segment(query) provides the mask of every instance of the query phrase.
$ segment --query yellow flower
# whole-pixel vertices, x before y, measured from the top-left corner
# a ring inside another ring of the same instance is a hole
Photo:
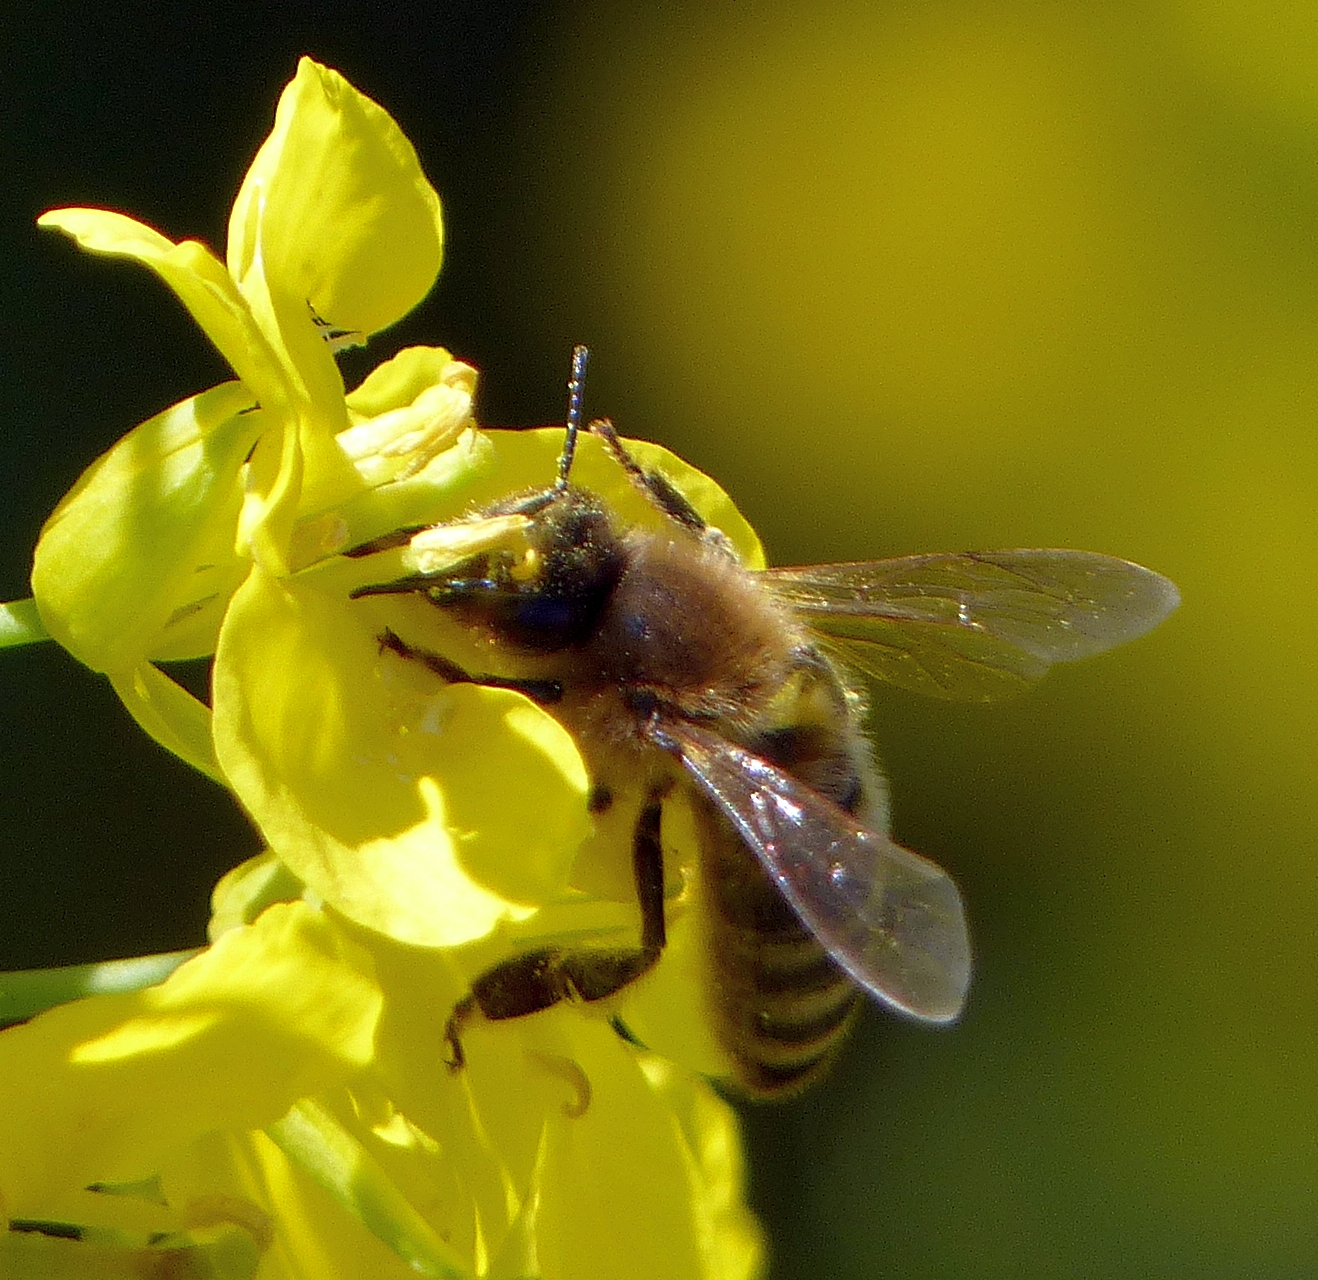
[[[677,1067],[620,1039],[599,1012],[563,1005],[531,1018],[464,1028],[465,1069],[447,1067],[446,1020],[475,977],[500,960],[543,944],[635,939],[626,806],[592,819],[584,764],[568,732],[540,707],[511,689],[438,682],[380,642],[398,617],[439,628],[438,614],[416,599],[352,594],[409,569],[440,570],[482,542],[517,541],[516,520],[454,520],[553,478],[563,432],[480,432],[470,420],[476,373],[441,349],[410,348],[345,395],[332,348],[394,322],[425,293],[440,263],[439,204],[395,123],[334,73],[304,59],[234,205],[226,264],[193,242],[176,244],[118,213],[65,209],[44,217],[91,249],[138,259],[167,280],[239,375],[142,423],[90,469],[42,530],[32,583],[48,633],[109,678],[139,722],[163,744],[230,787],[259,825],[273,852],[232,872],[216,890],[212,947],[152,992],[83,1000],[0,1035],[0,1107],[32,1119],[0,1142],[0,1194],[11,1219],[105,1224],[129,1235],[77,1243],[115,1249],[126,1275],[163,1239],[204,1251],[221,1274],[275,1276],[599,1276],[624,1264],[630,1276],[744,1280],[759,1269],[758,1233],[744,1206],[734,1116],[690,1068],[720,1070],[698,1013],[699,937],[690,889],[673,900],[665,962],[618,1003],[628,1024],[686,1065]],[[759,543],[718,486],[655,446],[633,445],[638,460],[663,473],[758,566]],[[572,474],[629,522],[659,518],[592,437]],[[189,696],[157,663],[214,655],[210,706]],[[694,837],[673,805],[673,875],[693,884]],[[407,544],[349,557],[344,551],[414,526],[438,526]],[[491,670],[452,634],[434,640],[476,671]]]
[[[351,600],[352,589],[385,577],[420,545],[358,559],[337,554],[400,527],[442,524],[519,490],[543,486],[554,476],[562,432],[478,432],[469,419],[475,372],[437,348],[402,351],[346,396],[322,329],[370,331],[399,317],[429,285],[439,264],[438,202],[396,124],[334,73],[304,59],[233,207],[226,266],[194,242],[176,245],[119,213],[64,209],[41,219],[75,234],[86,247],[136,258],[162,274],[241,375],[142,424],[93,465],[45,526],[35,555],[34,594],[48,631],[90,666],[106,672],[137,720],[163,744],[232,788],[272,847],[308,889],[351,919],[401,942],[438,947],[474,942],[587,892],[634,904],[619,823],[599,834],[586,809],[586,767],[565,728],[517,691],[460,684],[436,691],[380,642],[398,615],[434,612],[415,600]],[[641,463],[661,470],[756,563],[762,562],[755,536],[714,483],[655,446],[636,446]],[[574,475],[633,522],[657,517],[592,438],[584,442]],[[214,654],[212,706],[194,699],[155,663]],[[548,923],[531,938],[509,932],[507,946],[524,945],[553,931]],[[426,553],[442,560],[445,530]]]
[[[158,1193],[109,1198],[91,1188],[122,1185],[146,1187],[174,1154],[210,1131],[261,1127],[278,1120],[298,1098],[337,1085],[369,1062],[381,1003],[367,954],[331,928],[323,916],[299,903],[272,907],[253,927],[233,931],[155,988],[136,993],[97,996],[61,1006],[0,1037],[0,1198],[11,1221],[60,1221],[174,1234],[199,1224],[200,1203],[162,1203]],[[262,1214],[252,1213],[247,1224],[258,1233]]]
[[[0,1243],[0,1263],[35,1252],[117,1259],[127,1275],[162,1232],[168,1244],[237,1259],[259,1277],[541,1276],[551,1280],[607,1274],[625,1257],[629,1276],[687,1280],[747,1280],[759,1269],[759,1234],[742,1203],[739,1147],[733,1114],[701,1080],[624,1044],[607,1025],[565,1008],[503,1028],[472,1030],[465,1070],[455,1074],[444,1065],[444,1022],[464,982],[444,951],[404,947],[297,902],[271,904],[249,925],[234,924],[273,865],[268,856],[234,873],[216,890],[218,940],[158,987],[132,995],[97,996],[64,1006],[0,1035],[0,1195],[11,1219],[26,1229]],[[78,1244],[49,1238],[74,1224],[84,1236]],[[202,1228],[230,1228],[209,1239]]]
[[[410,145],[386,113],[331,71],[304,58],[279,103],[274,130],[252,163],[231,213],[226,263],[192,240],[176,244],[123,214],[93,209],[60,209],[44,215],[40,223],[65,230],[89,250],[136,259],[158,273],[186,305],[241,379],[193,396],[140,426],[89,469],[46,524],[34,559],[33,590],[46,630],[88,666],[107,673],[131,712],[162,743],[207,772],[217,773],[204,713],[151,663],[212,653],[225,606],[255,561],[278,573],[287,571],[297,517],[358,495],[381,478],[364,476],[336,436],[360,437],[364,420],[386,416],[375,432],[381,447],[409,435],[431,450],[456,436],[468,417],[475,374],[440,351],[400,357],[405,367],[365,388],[361,409],[346,398],[327,335],[368,335],[396,321],[426,294],[440,266],[442,239],[439,205]]]
[[[395,615],[427,610],[415,601],[351,601],[352,588],[387,577],[405,550],[354,560],[337,553],[400,527],[437,524],[553,478],[562,433],[481,433],[470,424],[475,372],[439,349],[411,348],[385,363],[346,396],[323,328],[369,332],[395,320],[428,289],[440,262],[439,203],[394,121],[334,73],[304,59],[233,207],[226,265],[192,241],[176,245],[119,213],[66,209],[44,216],[94,250],[131,256],[153,268],[173,287],[240,375],[143,423],[91,467],[44,527],[32,573],[35,598],[48,632],[91,667],[106,672],[133,715],[164,745],[233,789],[278,854],[311,891],[357,922],[414,945],[456,945],[484,937],[568,895],[579,852],[595,829],[586,809],[587,773],[572,739],[553,718],[515,691],[459,685],[434,693],[379,643]],[[756,563],[759,543],[716,485],[655,446],[637,446],[641,461],[662,471]],[[634,521],[656,518],[619,469],[588,439],[574,475]],[[212,707],[197,701],[155,664],[214,654]],[[613,897],[632,898],[623,874]]]

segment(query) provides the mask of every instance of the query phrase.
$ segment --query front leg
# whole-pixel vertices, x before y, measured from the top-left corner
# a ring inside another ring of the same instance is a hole
[[[522,693],[540,705],[552,705],[561,701],[563,693],[562,684],[556,680],[508,678],[485,674],[471,674],[457,664],[437,653],[410,645],[390,629],[386,629],[379,637],[380,647],[403,658],[419,662],[447,683],[462,683],[509,689]]]

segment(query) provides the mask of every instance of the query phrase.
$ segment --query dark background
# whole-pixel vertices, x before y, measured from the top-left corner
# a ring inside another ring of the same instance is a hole
[[[1287,1277],[1318,1274],[1318,1176],[1314,813],[1318,267],[1318,37],[1307,4],[977,4],[969,2],[748,6],[714,2],[636,7],[573,4],[8,6],[3,16],[0,403],[0,598],[22,598],[39,524],[85,465],[134,423],[226,376],[221,362],[163,286],[144,269],[87,256],[33,222],[45,208],[82,203],[122,209],[169,234],[223,246],[228,206],[302,52],[336,67],[395,115],[445,202],[446,262],[437,288],[359,367],[410,341],[443,344],[481,369],[480,418],[492,426],[559,420],[571,344],[594,348],[588,407],[708,469],[737,498],[779,563],[980,546],[1074,545],[1130,556],[1174,576],[1187,602],[1168,627],[1126,652],[1053,675],[1035,695],[1001,709],[954,708],[885,693],[873,726],[893,783],[896,835],[956,872],[969,902],[979,961],[969,1013],[956,1028],[929,1032],[870,1011],[832,1080],[799,1103],[748,1113],[753,1190],[776,1244],[776,1277]],[[100,679],[45,645],[0,654],[0,969],[176,949],[201,939],[210,884],[258,843],[226,797],[143,738]]]

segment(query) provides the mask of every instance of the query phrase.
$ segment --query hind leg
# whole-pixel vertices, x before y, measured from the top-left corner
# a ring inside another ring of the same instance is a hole
[[[664,870],[660,831],[662,807],[658,794],[653,794],[641,812],[633,836],[633,873],[641,919],[639,948],[544,948],[504,961],[477,977],[468,995],[458,1002],[448,1020],[445,1036],[450,1050],[450,1066],[458,1070],[466,1063],[460,1036],[465,1025],[477,1014],[493,1022],[543,1011],[567,999],[590,1003],[612,996],[646,973],[658,961],[666,941],[663,892]]]

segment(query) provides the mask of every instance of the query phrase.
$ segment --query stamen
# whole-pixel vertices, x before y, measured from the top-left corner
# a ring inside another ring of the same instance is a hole
[[[575,1060],[565,1056],[530,1051],[527,1056],[550,1075],[563,1080],[575,1090],[576,1098],[563,1106],[564,1115],[572,1120],[584,1116],[592,1101],[593,1091],[589,1079],[581,1065]]]
[[[265,1252],[274,1242],[274,1226],[271,1217],[261,1208],[245,1198],[222,1193],[213,1193],[194,1198],[187,1202],[183,1215],[189,1227],[200,1228],[229,1224],[237,1226],[248,1232],[261,1252]]]

